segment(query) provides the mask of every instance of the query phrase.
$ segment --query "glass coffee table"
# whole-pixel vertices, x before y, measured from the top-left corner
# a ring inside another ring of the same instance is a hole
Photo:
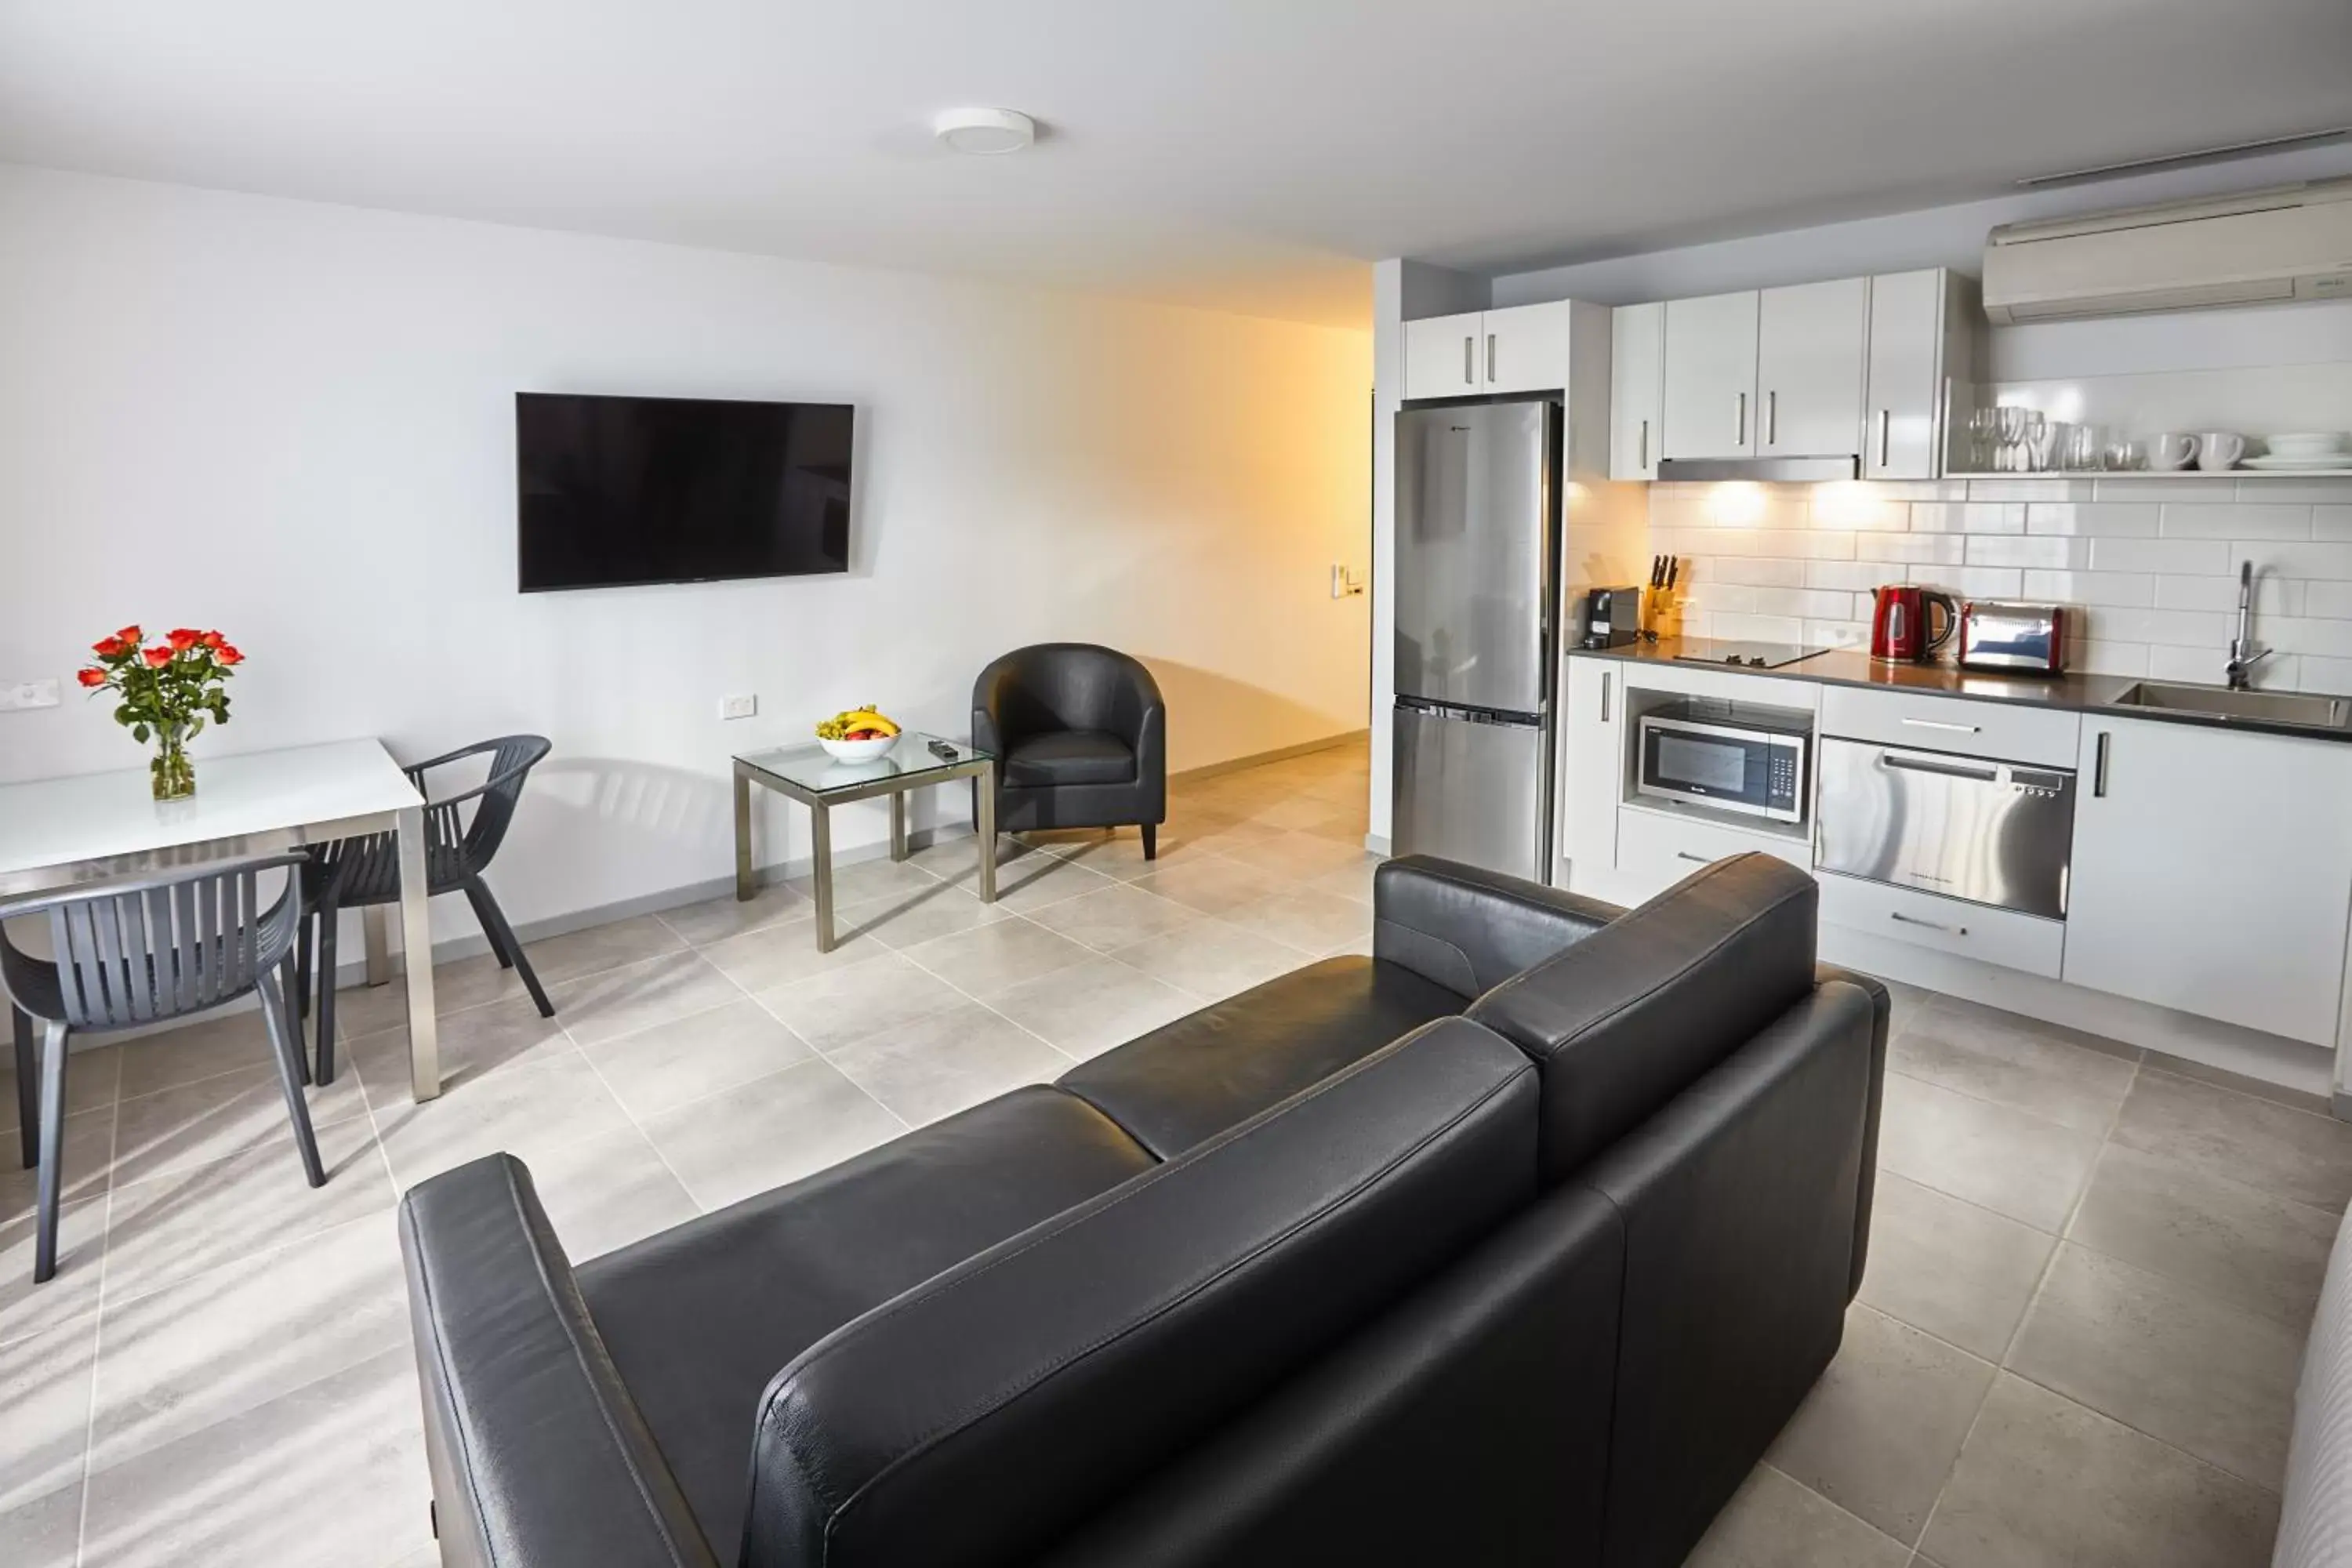
[[[835,945],[830,809],[835,805],[886,795],[889,803],[891,858],[904,861],[908,852],[905,794],[911,789],[970,777],[978,780],[976,827],[980,841],[980,897],[988,903],[995,900],[994,758],[987,752],[924,733],[903,731],[891,750],[871,762],[839,763],[814,742],[739,754],[733,758],[733,798],[737,898],[748,901],[757,893],[751,831],[751,786],[757,784],[810,807],[816,937],[819,952],[831,951]],[[935,741],[951,749],[944,757],[929,749]]]

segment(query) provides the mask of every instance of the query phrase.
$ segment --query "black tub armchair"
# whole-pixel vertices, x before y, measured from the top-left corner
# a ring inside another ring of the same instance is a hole
[[[972,742],[999,757],[996,821],[1000,831],[1139,826],[1147,859],[1156,856],[1156,828],[1166,816],[1165,708],[1156,682],[1141,662],[1116,650],[1089,643],[1053,643],[1024,647],[1004,655],[987,667],[974,686]]]

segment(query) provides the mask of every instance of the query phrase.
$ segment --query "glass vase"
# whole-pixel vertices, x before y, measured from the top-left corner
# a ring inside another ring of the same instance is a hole
[[[151,764],[152,795],[157,802],[187,798],[194,794],[195,783],[192,759],[186,753],[184,732],[173,729],[158,735],[156,754]]]

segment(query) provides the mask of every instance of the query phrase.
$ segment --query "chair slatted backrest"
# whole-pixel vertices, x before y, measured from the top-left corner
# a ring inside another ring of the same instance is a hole
[[[47,910],[65,1023],[79,1028],[116,1028],[168,1019],[217,1005],[252,990],[259,974],[286,956],[295,922],[286,913],[291,883],[268,910],[262,904],[264,874],[301,866],[303,857],[288,853],[203,865],[49,900]]]
[[[513,735],[485,743],[478,749],[495,751],[488,776],[495,783],[479,796],[469,824],[461,826],[453,802],[446,810],[439,805],[428,811],[428,840],[436,847],[445,843],[462,849],[465,861],[477,871],[489,864],[509,826],[529,772],[551,751],[551,742],[537,735]]]

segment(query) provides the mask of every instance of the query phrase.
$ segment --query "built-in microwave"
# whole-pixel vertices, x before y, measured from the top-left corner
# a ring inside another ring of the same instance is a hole
[[[1792,712],[1784,716],[1746,709],[1731,711],[1725,704],[1682,703],[1654,710],[1638,720],[1639,757],[1635,785],[1637,794],[1795,824],[1805,822],[1810,776],[1811,715]]]

